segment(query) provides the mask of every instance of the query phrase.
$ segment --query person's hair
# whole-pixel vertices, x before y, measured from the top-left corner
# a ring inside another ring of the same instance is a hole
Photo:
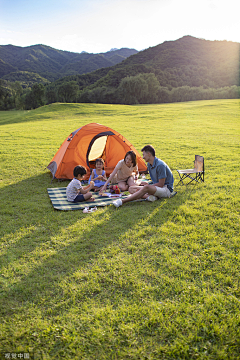
[[[146,152],[150,152],[152,155],[153,156],[155,157],[155,150],[153,146],[151,145],[147,145],[145,146],[141,149],[142,153],[143,151]]]
[[[133,166],[134,168],[136,165],[136,154],[131,150],[127,152],[124,158],[124,162],[126,158],[128,155],[130,155],[132,160]]]
[[[97,158],[95,161],[95,167],[97,163],[101,163],[103,166],[103,170],[104,168],[104,164],[105,166],[104,161],[102,158]]]
[[[76,179],[78,176],[79,175],[84,176],[87,172],[85,167],[80,165],[77,165],[74,169],[73,174]]]

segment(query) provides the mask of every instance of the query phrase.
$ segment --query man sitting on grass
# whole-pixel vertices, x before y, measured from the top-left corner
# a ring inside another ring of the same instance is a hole
[[[129,193],[133,194],[124,199],[118,199],[112,203],[115,205],[113,206],[118,207],[122,205],[127,202],[143,198],[149,201],[154,201],[161,197],[165,198],[170,197],[173,191],[173,187],[174,179],[171,171],[167,164],[163,161],[155,157],[155,150],[152,145],[147,145],[142,148],[143,158],[147,163],[147,166],[153,185],[146,184],[143,181],[140,186],[134,185],[129,188]]]

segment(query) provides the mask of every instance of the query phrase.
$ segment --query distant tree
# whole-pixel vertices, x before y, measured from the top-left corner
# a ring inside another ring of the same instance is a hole
[[[159,83],[156,77],[153,73],[142,73],[144,74],[139,74],[135,76],[125,77],[121,82],[118,89],[119,95],[122,102],[126,104],[143,103],[156,103],[158,99],[158,95]]]
[[[89,103],[91,102],[90,98],[90,94],[91,92],[87,90],[83,90],[83,91],[80,90],[77,96],[77,102],[80,103]]]
[[[124,104],[134,104],[141,103],[147,95],[148,87],[147,83],[141,75],[140,73],[139,75],[135,76],[126,77],[121,80],[118,90],[120,98]]]
[[[26,94],[25,101],[25,108],[28,109],[34,109],[43,105],[44,105],[44,101],[45,89],[43,85],[44,84],[39,84],[35,83],[30,91]]]
[[[5,81],[0,79],[0,110],[7,110],[13,108],[13,102],[11,90],[9,86],[8,82]]]
[[[71,81],[64,83],[60,86],[59,87],[58,92],[59,100],[63,102],[76,102],[77,96],[79,89],[79,87],[75,81]]]
[[[170,98],[170,92],[168,88],[166,87],[161,86],[160,88],[159,86],[158,93],[158,102],[161,103],[167,103],[171,101]]]
[[[3,110],[5,109],[5,101],[6,93],[6,89],[4,85],[4,81],[0,79],[0,109]]]
[[[89,100],[93,103],[105,103],[105,101],[106,87],[99,87],[95,88],[91,91],[90,91],[88,96]]]
[[[158,95],[157,95],[159,87],[159,82],[156,77],[154,73],[150,73],[146,74],[141,74],[144,80],[146,81],[147,85],[147,92],[143,101],[145,103],[156,103],[158,99]]]
[[[47,103],[48,104],[50,104],[58,101],[58,98],[56,89],[52,88],[48,88],[50,89],[47,89],[45,95]]]
[[[93,103],[104,103],[108,104],[117,103],[118,101],[117,97],[117,93],[116,89],[108,87],[98,87],[88,92],[87,98],[88,100],[89,101]],[[82,91],[82,97],[84,93]]]
[[[11,87],[12,89],[12,94],[13,98],[14,106],[16,109],[21,109],[23,108],[23,104],[21,100],[21,96],[23,93],[23,89],[19,81],[15,81],[15,83],[13,83]]]

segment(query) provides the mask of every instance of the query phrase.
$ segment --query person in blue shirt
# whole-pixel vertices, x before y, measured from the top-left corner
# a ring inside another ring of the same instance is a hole
[[[129,192],[133,194],[124,199],[118,199],[115,201],[113,203],[115,207],[119,207],[125,203],[142,198],[144,198],[149,201],[154,201],[160,198],[169,198],[173,191],[173,187],[174,179],[171,171],[168,165],[163,161],[159,159],[155,156],[155,148],[151,145],[147,145],[142,148],[143,158],[147,163],[147,167],[153,184],[151,185],[147,184],[143,182],[138,186],[134,185],[129,188]]]

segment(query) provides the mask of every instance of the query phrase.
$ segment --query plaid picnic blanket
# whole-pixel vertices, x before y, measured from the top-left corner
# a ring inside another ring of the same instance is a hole
[[[67,200],[66,191],[66,187],[60,187],[56,188],[48,188],[47,190],[51,201],[54,208],[58,210],[76,210],[83,209],[86,207],[95,207],[95,206],[99,207],[106,206],[112,204],[115,199],[116,201],[116,198],[111,198],[103,196],[98,195],[98,193],[92,193],[92,196],[96,199],[93,201],[86,201],[78,203],[72,203],[68,201]],[[123,194],[121,198],[127,197],[128,196]]]
[[[72,203],[67,201],[66,191],[66,187],[59,187],[57,188],[47,188],[48,194],[52,203],[53,207],[58,210],[80,210],[85,208],[86,207],[101,207],[109,205],[111,205],[116,198],[110,198],[106,196],[101,196],[97,193],[92,192],[92,196],[96,199],[93,201],[86,201],[78,203]],[[126,198],[128,195],[123,194],[121,198]],[[145,201],[145,199],[140,199],[138,200],[134,200],[137,201]],[[172,197],[177,193],[174,191],[171,196]],[[148,180],[144,180],[149,183],[150,181]]]

